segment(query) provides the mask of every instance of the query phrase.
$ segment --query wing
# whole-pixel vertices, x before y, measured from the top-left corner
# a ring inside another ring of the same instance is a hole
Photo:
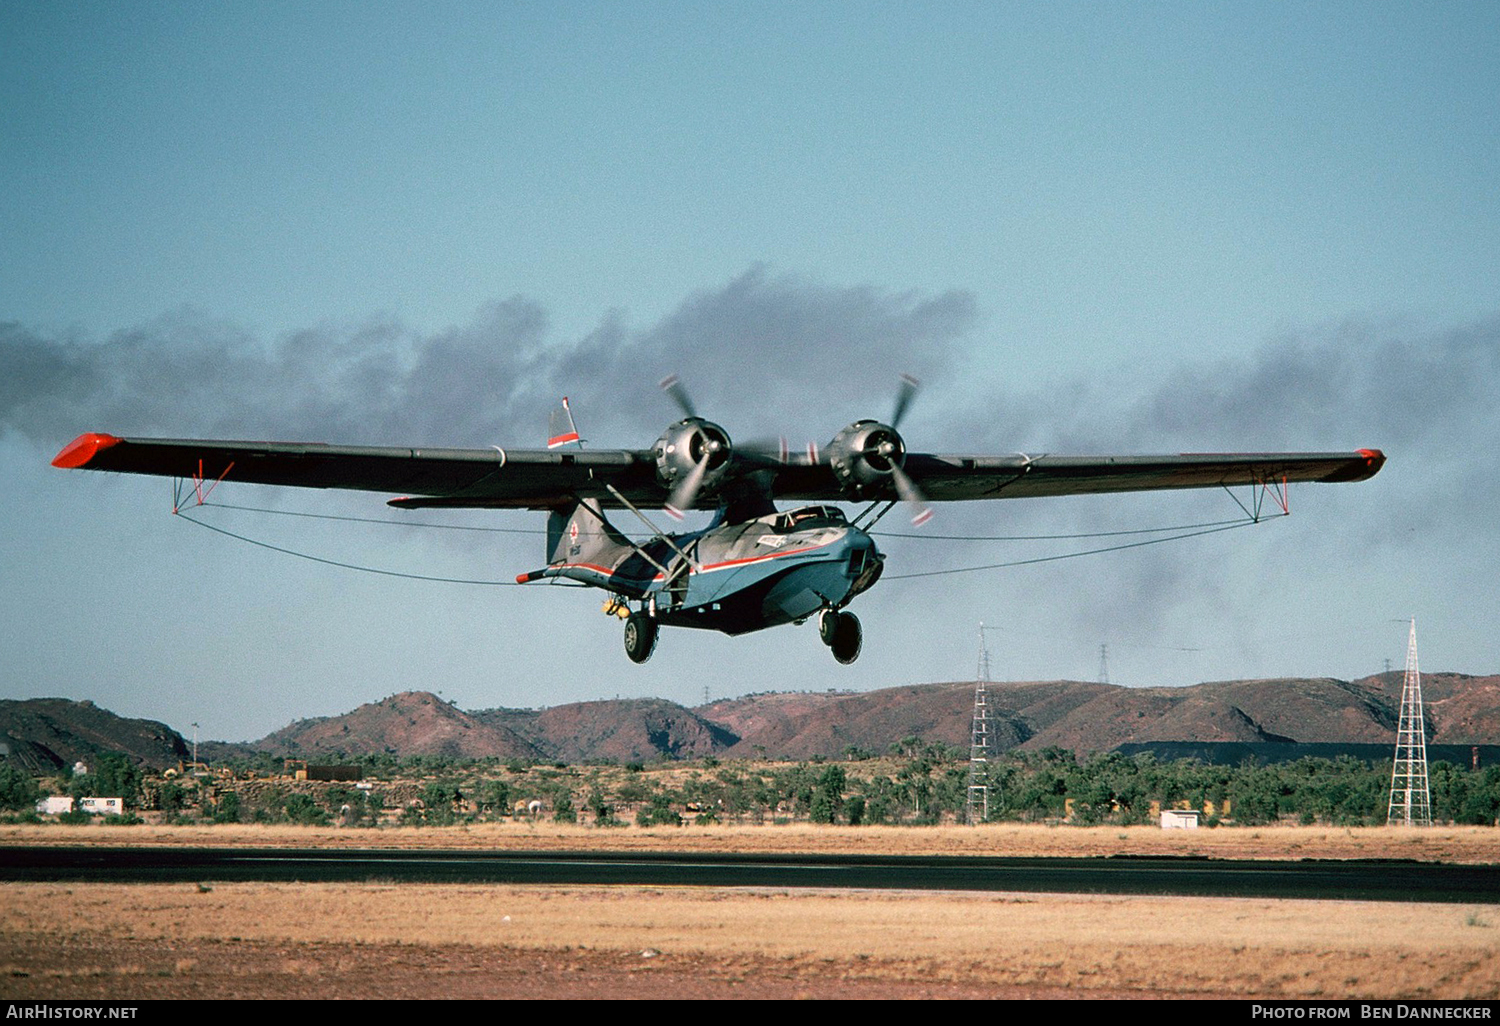
[[[580,451],[358,447],[305,443],[132,439],[85,433],[68,446],[52,461],[58,467],[302,487],[348,489],[405,494],[390,504],[405,507],[550,508],[591,497],[612,508],[620,505],[611,487],[640,507],[661,507],[670,493],[657,479],[654,453],[648,450],[586,450]],[[904,469],[924,495],[933,501],[957,501],[1312,481],[1332,483],[1366,480],[1378,472],[1386,458],[1379,450],[1363,449],[1349,453],[1186,454],[1159,456],[1007,456],[907,454]],[[770,498],[793,501],[838,501],[850,498],[826,459],[813,456],[782,463],[748,462],[743,477],[758,477]],[[893,481],[865,489],[864,499],[898,499]],[[713,509],[718,496],[705,493],[697,505]]]
[[[1328,483],[1360,481],[1375,476],[1386,458],[1379,450],[1363,449],[1350,452],[1302,453],[1057,456],[908,454],[903,467],[925,498],[935,501],[961,501],[1316,481]],[[810,501],[847,499],[828,463],[805,460],[779,469],[773,494],[780,499]],[[864,499],[895,500],[899,497],[893,480],[866,488]]]
[[[403,494],[407,497],[391,500],[391,505],[485,508],[549,508],[570,502],[574,497],[597,498],[619,505],[607,488],[612,485],[638,505],[661,505],[668,492],[657,483],[651,453],[622,450],[571,451],[483,449],[435,449],[341,446],[318,443],[256,442],[122,438],[104,434],[84,434],[64,449],[53,461],[54,466],[213,481],[217,480],[298,487],[346,489]]]
[[[928,498],[939,501],[1034,497],[1295,482],[1350,482],[1368,479],[1378,472],[1386,457],[1378,450],[1364,449],[1353,452],[1313,453],[1189,454],[1154,456],[958,456],[910,455],[904,468]]]

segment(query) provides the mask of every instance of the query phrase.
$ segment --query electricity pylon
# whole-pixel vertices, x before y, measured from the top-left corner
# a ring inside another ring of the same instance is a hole
[[[968,782],[966,820],[972,826],[988,819],[988,765],[989,741],[986,688],[990,677],[989,655],[985,644],[984,627],[982,621],[979,626],[980,649],[978,662]]]
[[[1388,811],[1388,825],[1431,826],[1430,796],[1425,745],[1425,732],[1414,618],[1410,625],[1409,642]]]

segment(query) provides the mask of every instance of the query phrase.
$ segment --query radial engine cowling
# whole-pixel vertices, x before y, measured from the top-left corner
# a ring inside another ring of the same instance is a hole
[[[706,486],[710,488],[722,478],[732,456],[732,444],[727,432],[718,425],[696,417],[689,417],[669,426],[655,444],[654,449],[658,481],[667,489],[676,490],[686,482],[693,480],[692,490],[693,495]]]
[[[839,432],[829,444],[830,464],[842,488],[851,500],[860,501],[886,493],[887,484],[904,462],[906,453],[904,441],[895,428],[877,421],[868,419],[855,422]]]

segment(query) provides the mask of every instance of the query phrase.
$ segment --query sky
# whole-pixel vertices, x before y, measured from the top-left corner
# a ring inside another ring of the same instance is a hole
[[[1423,670],[1495,674],[1500,420],[1500,8],[1491,3],[389,3],[0,2],[0,561],[0,698],[66,696],[219,740],[253,740],[298,718],[334,715],[405,689],[430,689],[468,709],[656,696],[687,704],[768,690],[882,687],[974,678],[983,635],[995,680],[1074,679],[1153,687],[1250,677],[1362,675],[1404,666],[1408,619],[1416,617]],[[590,446],[646,448],[678,413],[656,384],[676,372],[701,411],[737,437],[826,441],[853,419],[889,416],[902,371],[924,384],[901,430],[915,452],[1062,453],[1384,449],[1390,461],[1372,482],[1292,486],[1289,517],[1150,546],[984,570],[1149,537],[1109,533],[1214,523],[1245,515],[1224,491],[943,505],[918,538],[890,517],[885,580],[851,606],[866,628],[861,660],[838,666],[807,625],[739,637],[666,630],[650,663],[630,664],[597,592],[503,584],[544,562],[541,514],[399,514],[378,495],[223,485],[195,518],[247,539],[348,565],[498,585],[440,583],[343,569],[236,540],[173,515],[169,480],[57,471],[49,459],[80,432],[442,446],[540,446],[552,407],[567,394]]]

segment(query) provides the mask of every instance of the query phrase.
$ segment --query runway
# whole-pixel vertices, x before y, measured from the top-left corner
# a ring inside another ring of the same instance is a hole
[[[764,855],[459,851],[98,847],[0,847],[0,881],[180,882],[187,881],[500,883],[846,889],[989,891],[1476,903],[1500,903],[1500,867],[1393,860],[1236,860],[1183,857],[1032,858],[960,856]]]

